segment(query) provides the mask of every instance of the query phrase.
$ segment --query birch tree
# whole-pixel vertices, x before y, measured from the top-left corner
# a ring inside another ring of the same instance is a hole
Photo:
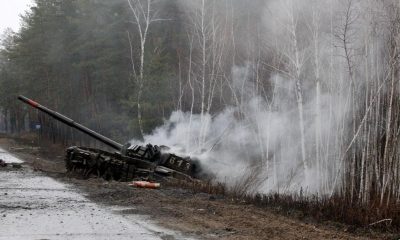
[[[214,102],[216,90],[221,77],[224,63],[225,52],[224,34],[227,27],[224,21],[223,11],[219,12],[219,2],[214,0],[198,0],[190,2],[183,2],[189,12],[187,16],[189,21],[188,27],[191,41],[190,46],[197,50],[196,52],[190,52],[190,61],[189,66],[194,75],[189,84],[191,89],[196,89],[198,108],[201,120],[201,125],[198,138],[198,148],[202,149],[206,141],[206,137],[209,125],[209,118],[207,115],[211,112]]]
[[[145,79],[144,78],[144,70],[145,59],[146,43],[148,36],[150,27],[153,23],[164,20],[159,18],[158,17],[158,11],[153,10],[154,0],[127,0],[128,4],[133,16],[134,21],[133,22],[136,26],[138,34],[140,39],[139,54],[139,61],[136,61],[134,55],[136,50],[129,32],[128,33],[128,38],[130,46],[132,73],[137,86],[137,115],[140,133],[143,138],[144,134],[142,123],[142,110],[141,101]]]

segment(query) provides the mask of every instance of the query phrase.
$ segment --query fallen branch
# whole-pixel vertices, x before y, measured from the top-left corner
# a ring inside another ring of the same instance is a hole
[[[392,221],[392,219],[383,219],[381,220],[380,220],[376,222],[369,224],[369,226],[372,226],[378,224],[382,222],[389,222],[389,225],[391,225]]]

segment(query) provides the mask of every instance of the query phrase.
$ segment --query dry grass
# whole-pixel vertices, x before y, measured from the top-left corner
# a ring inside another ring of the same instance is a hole
[[[338,195],[335,195],[329,198],[327,197],[308,196],[294,195],[289,195],[271,194],[269,195],[263,195],[249,196],[247,200],[257,205],[261,206],[278,208],[282,211],[286,212],[294,210],[300,211],[305,216],[311,217],[318,221],[334,221],[344,223],[355,227],[364,228],[373,228],[388,231],[395,231],[400,229],[400,218],[399,211],[400,205],[393,204],[388,207],[380,206],[379,204],[379,198],[367,205],[362,205],[358,203],[351,203],[348,199]]]
[[[391,204],[387,207],[380,206],[378,198],[376,201],[371,201],[369,205],[362,205],[358,203],[350,203],[349,198],[344,198],[338,195],[334,195],[331,197],[321,197],[314,195],[309,196],[305,195],[301,191],[297,194],[282,194],[278,193],[270,194],[246,194],[244,189],[238,189],[237,186],[233,188],[228,188],[224,183],[217,183],[210,181],[205,182],[199,181],[190,182],[175,180],[171,180],[168,184],[173,186],[191,190],[196,193],[201,192],[220,196],[241,203],[251,204],[263,208],[267,208],[281,214],[286,215],[294,216],[301,219],[306,219],[318,222],[332,221],[349,225],[349,229],[354,229],[358,228],[365,229],[370,229],[388,232],[395,232],[400,230],[400,204]],[[245,187],[245,184],[240,185]]]
[[[380,199],[371,199],[367,205],[363,205],[354,200],[350,202],[350,197],[342,193],[328,197],[321,197],[313,195],[304,195],[302,191],[297,194],[286,194],[278,193],[264,194],[256,193],[254,186],[258,186],[263,179],[258,178],[260,175],[253,171],[249,171],[249,174],[245,174],[239,179],[228,187],[227,185],[210,180],[204,181],[193,181],[191,182],[173,179],[163,184],[187,189],[196,193],[206,193],[221,196],[225,198],[233,200],[239,203],[253,204],[262,208],[267,208],[281,214],[295,216],[302,218],[312,219],[318,222],[329,221],[333,221],[343,223],[358,228],[377,229],[387,231],[396,231],[400,230],[400,204],[393,202],[383,206],[380,203]],[[42,145],[47,145],[46,149],[54,156],[61,152],[63,146],[50,143],[50,141],[42,141]],[[53,168],[52,163],[48,163],[44,167],[40,160],[32,164],[37,170]],[[19,142],[23,142],[28,145],[35,139],[31,136],[24,136],[26,137],[15,139]],[[60,170],[54,165],[54,172],[60,172]]]

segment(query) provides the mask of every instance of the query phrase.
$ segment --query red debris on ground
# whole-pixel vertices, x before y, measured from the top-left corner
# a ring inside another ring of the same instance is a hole
[[[156,183],[144,181],[134,181],[131,183],[127,185],[138,187],[141,188],[147,188],[156,189],[160,187],[160,183]]]

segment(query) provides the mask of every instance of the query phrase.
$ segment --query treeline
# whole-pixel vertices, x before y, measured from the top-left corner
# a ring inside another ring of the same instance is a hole
[[[132,72],[132,63],[140,60],[140,37],[127,1],[97,1],[91,0],[73,1],[37,0],[32,8],[23,15],[23,24],[19,33],[6,32],[3,37],[0,65],[0,101],[4,126],[8,132],[17,132],[26,129],[27,118],[32,125],[41,121],[32,110],[27,111],[27,107],[16,101],[16,95],[23,94],[82,123],[107,135],[123,141],[135,137],[140,138],[137,116],[137,104],[138,84]],[[177,22],[173,24],[155,24],[147,35],[146,46],[149,50],[145,54],[143,78],[147,80],[143,86],[142,102],[143,128],[147,133],[161,123],[177,105],[174,96],[176,92],[176,51],[180,43]],[[176,19],[176,1],[167,1],[163,4],[162,19]],[[131,55],[128,35],[130,36],[133,50]]]
[[[119,140],[124,141],[134,138],[140,139],[168,119],[172,111],[179,110],[203,114],[217,112],[226,106],[239,103],[240,96],[231,97],[236,90],[230,82],[232,74],[232,66],[246,64],[254,53],[256,44],[255,38],[262,24],[262,1],[255,1],[250,4],[245,4],[238,0],[221,2],[205,1],[203,6],[201,1],[188,2],[178,0],[166,1],[118,0],[114,1],[104,0],[63,1],[55,0],[36,0],[34,6],[22,16],[22,28],[16,33],[10,31],[3,33],[0,56],[0,100],[3,122],[2,126],[9,132],[19,132],[38,124],[45,129],[48,124],[40,123],[46,116],[38,116],[35,111],[30,110],[16,101],[15,96],[23,94],[82,123],[87,126]],[[256,77],[267,79],[271,71],[267,69],[259,69]],[[48,131],[51,136],[56,128],[59,132],[70,132],[55,123],[57,127],[41,130]],[[255,78],[255,73],[251,73],[251,78]],[[260,27],[253,28],[256,22]]]

